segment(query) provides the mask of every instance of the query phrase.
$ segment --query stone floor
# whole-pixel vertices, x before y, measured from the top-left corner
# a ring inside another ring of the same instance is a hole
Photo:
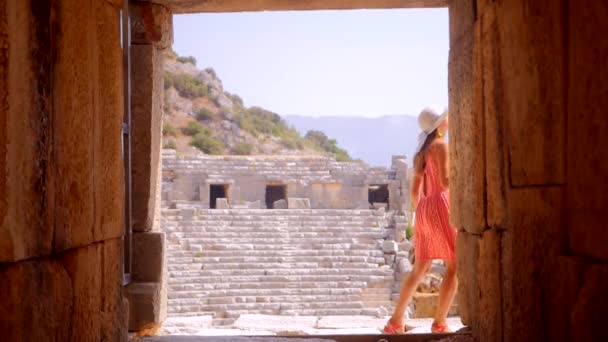
[[[264,339],[256,339],[255,336],[278,336],[271,341],[284,341],[280,336],[349,335],[380,335],[380,329],[388,319],[369,316],[281,316],[259,315],[241,315],[232,326],[224,328],[211,327],[212,316],[188,317],[180,317],[170,318],[165,321],[157,336],[142,338],[133,337],[132,341],[161,342],[198,341],[211,342],[240,341],[245,342],[268,341]],[[408,334],[429,334],[432,319],[409,319],[406,323],[408,327]],[[448,318],[448,323],[453,332],[464,327],[458,317]],[[320,339],[306,339],[306,341],[327,341]],[[286,342],[294,342],[297,340],[292,338]],[[223,337],[218,340],[210,337]]]

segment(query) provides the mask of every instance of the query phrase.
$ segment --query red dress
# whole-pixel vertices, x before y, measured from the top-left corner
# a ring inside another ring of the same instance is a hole
[[[426,165],[423,176],[422,186],[423,192],[418,203],[416,211],[414,237],[415,235],[415,254],[416,260],[425,260],[434,259],[455,260],[455,243],[457,230],[449,224],[449,191],[441,185],[438,166],[430,153],[426,151]]]

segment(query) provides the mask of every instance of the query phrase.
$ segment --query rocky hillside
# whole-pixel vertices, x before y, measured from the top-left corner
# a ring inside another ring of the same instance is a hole
[[[327,137],[323,132],[316,130],[308,131],[303,137],[296,129],[289,127],[286,121],[277,114],[259,107],[246,107],[241,98],[224,90],[221,80],[212,68],[201,70],[197,68],[194,57],[181,57],[172,52],[165,57],[165,101],[163,129],[164,148],[176,149],[179,153],[192,153],[198,150],[208,154],[235,154],[239,155],[260,154],[315,154],[332,155],[342,161],[351,161],[350,157],[346,151],[338,147],[336,141]]]

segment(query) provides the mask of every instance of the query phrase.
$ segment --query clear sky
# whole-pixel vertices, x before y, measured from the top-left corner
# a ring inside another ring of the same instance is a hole
[[[223,82],[225,90],[240,95],[247,106],[259,106],[283,115],[325,116],[330,115],[376,116],[409,114],[416,115],[423,106],[433,103],[447,106],[447,67],[449,42],[448,9],[412,9],[408,10],[377,10],[239,13],[179,15],[174,17],[174,49],[179,55],[196,57],[200,68],[213,67]]]

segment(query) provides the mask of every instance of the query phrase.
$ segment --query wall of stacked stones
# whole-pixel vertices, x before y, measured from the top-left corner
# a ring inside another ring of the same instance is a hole
[[[601,1],[564,1],[452,0],[450,4],[450,37],[449,82],[451,121],[451,221],[460,230],[457,244],[460,281],[460,310],[465,323],[471,325],[477,338],[483,341],[516,341],[521,340],[586,341],[608,339],[607,333],[600,321],[608,304],[605,294],[608,286],[606,210],[608,184],[602,180],[607,171],[607,150],[599,147],[607,144],[605,109],[608,104],[607,66],[608,44],[604,36],[608,29],[608,3]]]
[[[257,202],[264,208],[266,185],[285,185],[287,197],[309,198],[312,208],[355,209],[369,209],[368,196],[369,185],[387,185],[389,192],[389,208],[402,211],[405,207],[408,190],[407,173],[407,163],[404,157],[394,158],[392,169],[373,167],[358,163],[338,162],[326,157],[268,156],[237,157],[233,156],[177,156],[174,150],[164,150],[163,155],[163,200],[168,204],[178,201],[190,201],[199,202],[202,207],[209,207],[209,185],[224,184],[228,186],[227,196],[231,204],[246,202]]]
[[[0,334],[5,341],[126,340],[127,305],[122,293],[123,177],[120,133],[123,113],[122,62],[119,27],[119,10],[122,4],[117,0],[90,0],[34,1],[8,0],[0,3],[0,143]]]

